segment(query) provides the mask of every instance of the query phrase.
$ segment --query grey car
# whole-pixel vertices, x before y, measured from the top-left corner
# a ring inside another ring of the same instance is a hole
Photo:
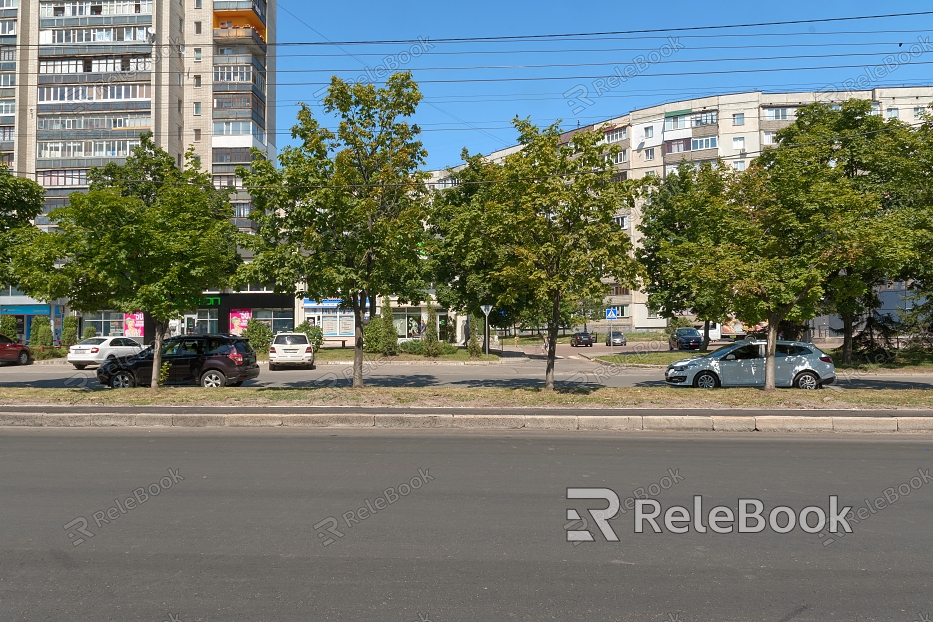
[[[665,372],[665,379],[668,384],[701,388],[714,388],[722,386],[739,386],[754,387],[765,386],[765,340],[739,341],[739,342],[725,346],[707,355],[680,360],[670,365]],[[792,341],[779,341],[776,348],[775,365],[775,385],[779,387],[795,387],[801,389],[818,389],[835,381],[835,368],[831,357],[812,344]]]
[[[623,346],[627,345],[627,341],[626,337],[624,333],[620,331],[612,331],[609,333],[607,333],[605,342],[607,346]]]

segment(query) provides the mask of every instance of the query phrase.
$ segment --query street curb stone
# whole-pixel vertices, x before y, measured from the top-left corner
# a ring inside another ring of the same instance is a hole
[[[645,416],[643,419],[643,429],[653,431],[679,430],[686,431],[713,431],[713,418],[700,416],[695,417],[683,416]]]
[[[833,417],[805,417],[783,416],[756,417],[756,427],[758,431],[765,432],[824,432],[833,431]]]

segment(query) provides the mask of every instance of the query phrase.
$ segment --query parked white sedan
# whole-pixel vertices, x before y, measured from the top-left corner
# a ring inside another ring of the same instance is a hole
[[[742,341],[723,347],[707,355],[685,359],[671,364],[665,372],[665,379],[668,384],[701,388],[714,388],[722,386],[765,386],[765,341]],[[795,387],[801,389],[818,389],[835,381],[835,368],[831,357],[812,344],[802,342],[780,341],[776,345],[775,368],[775,385],[779,387]]]
[[[116,359],[139,354],[144,348],[133,339],[124,337],[92,337],[84,340],[69,348],[67,359],[75,368],[80,370],[90,365],[99,365],[109,359]]]

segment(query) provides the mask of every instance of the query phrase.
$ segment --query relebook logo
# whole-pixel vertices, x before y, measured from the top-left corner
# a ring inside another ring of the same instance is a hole
[[[798,511],[788,506],[776,506],[767,511],[762,500],[751,498],[739,498],[734,506],[716,505],[705,512],[703,497],[696,494],[691,508],[675,505],[664,509],[659,501],[651,498],[634,500],[634,533],[643,535],[648,527],[653,532],[683,534],[688,532],[725,534],[736,533],[760,533],[768,529],[776,533],[785,534],[797,528],[807,533],[817,533],[825,529],[831,532],[853,533],[846,516],[853,506],[840,505],[838,496],[829,496],[826,509],[817,505],[806,506]],[[567,499],[597,499],[607,502],[606,508],[588,510],[593,522],[607,541],[618,543],[619,539],[609,522],[618,516],[621,505],[618,495],[609,488],[567,488]],[[584,529],[567,530],[567,542],[591,542],[595,540],[593,533],[586,528],[587,522],[581,521]],[[567,520],[582,519],[578,511],[572,508],[567,510]]]

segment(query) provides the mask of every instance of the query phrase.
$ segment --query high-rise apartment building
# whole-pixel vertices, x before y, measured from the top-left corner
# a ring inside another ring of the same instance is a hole
[[[123,163],[143,132],[152,132],[157,145],[172,155],[181,167],[187,150],[192,147],[203,168],[213,173],[216,186],[240,186],[235,167],[250,164],[250,149],[255,147],[275,158],[275,82],[276,0],[0,0],[0,157],[17,175],[32,178],[46,188],[46,213],[66,203],[70,194],[87,188],[87,169],[112,162]],[[56,308],[26,298],[9,288],[0,290],[0,314],[21,316],[26,335],[31,316],[47,313],[55,317]],[[249,230],[250,196],[241,191],[232,196],[238,227]],[[216,310],[207,314],[205,329],[222,329]],[[45,215],[35,223],[45,228],[51,224]],[[123,314],[113,313],[114,331]],[[92,321],[107,322],[103,313]]]
[[[619,179],[637,179],[648,175],[665,176],[683,163],[716,162],[721,159],[724,164],[741,171],[764,150],[776,144],[776,132],[794,122],[798,108],[819,101],[836,105],[850,98],[872,101],[873,113],[914,125],[921,123],[924,115],[933,103],[933,87],[886,88],[851,92],[741,93],[713,96],[677,101],[632,111],[624,115],[565,133],[561,139],[566,142],[578,131],[602,131],[607,144],[618,145],[620,151],[614,163]],[[624,330],[649,330],[664,328],[668,321],[650,311],[647,294],[608,282],[609,292],[605,302],[610,307],[614,307],[620,320],[613,327]],[[636,247],[640,242],[641,204],[632,210],[626,208],[619,211],[616,220],[620,227],[620,234],[628,235]],[[447,171],[434,171],[430,183],[437,189],[452,185]],[[521,148],[514,146],[487,155],[488,160],[498,161]],[[602,322],[593,323],[601,332],[607,328]]]

